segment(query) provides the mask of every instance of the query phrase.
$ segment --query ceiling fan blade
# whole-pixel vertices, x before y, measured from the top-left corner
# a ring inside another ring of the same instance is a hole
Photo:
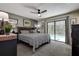
[[[38,12],[32,12],[31,10],[31,13],[38,14]]]
[[[27,8],[31,9],[38,10],[36,7],[30,6],[24,6]]]
[[[42,11],[39,13],[43,13],[48,11],[46,10]]]

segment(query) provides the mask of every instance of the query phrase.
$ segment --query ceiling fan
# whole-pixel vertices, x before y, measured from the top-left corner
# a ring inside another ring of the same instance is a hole
[[[37,14],[40,18],[41,16],[41,14],[47,12],[47,10],[40,11],[42,10],[38,9],[37,8],[37,12],[35,12],[31,11],[31,13]]]
[[[35,11],[31,11],[31,13],[37,14],[40,18],[41,16],[41,14],[47,12],[47,10],[45,10],[41,11],[40,9],[35,7],[36,6],[32,6],[26,5],[28,6],[23,6],[29,8],[33,10],[36,10],[36,13]]]

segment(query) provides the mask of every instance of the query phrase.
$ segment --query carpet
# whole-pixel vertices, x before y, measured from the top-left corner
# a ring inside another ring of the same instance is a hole
[[[43,45],[37,49],[36,48],[36,52],[34,54],[32,51],[32,47],[27,44],[19,43],[17,45],[17,56],[71,56],[72,54],[72,47],[71,46],[66,44],[62,42],[56,41],[51,41],[50,43]]]

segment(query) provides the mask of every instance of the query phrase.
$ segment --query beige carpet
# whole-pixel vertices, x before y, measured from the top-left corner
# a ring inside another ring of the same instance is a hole
[[[64,43],[56,41],[51,41],[50,43],[43,45],[37,49],[35,53],[32,52],[32,47],[27,44],[19,43],[17,45],[17,55],[20,56],[70,56],[71,54],[71,49],[72,51],[71,46],[68,45]]]

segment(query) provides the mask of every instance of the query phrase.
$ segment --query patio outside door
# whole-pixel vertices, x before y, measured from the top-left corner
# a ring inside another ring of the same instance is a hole
[[[48,25],[48,34],[50,34],[50,38],[53,40],[55,40],[65,42],[65,20],[63,21],[57,21],[49,22]]]

